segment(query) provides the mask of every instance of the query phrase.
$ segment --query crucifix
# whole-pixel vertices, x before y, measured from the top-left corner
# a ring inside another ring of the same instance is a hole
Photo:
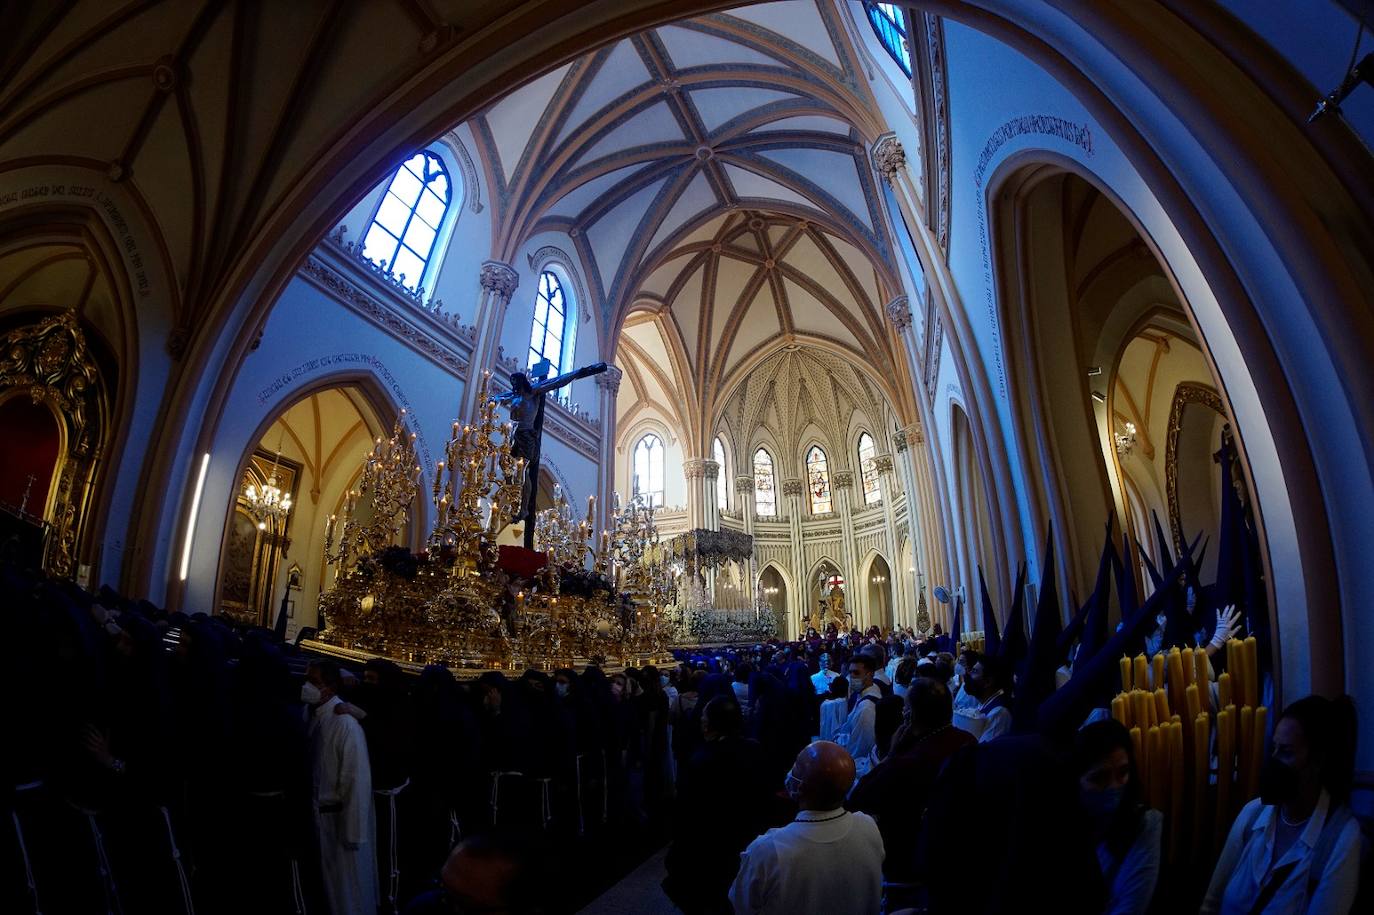
[[[527,372],[512,372],[511,377],[511,391],[493,398],[506,406],[515,429],[511,454],[525,460],[525,477],[519,507],[511,522],[524,523],[524,546],[529,550],[534,548],[535,502],[546,394],[564,387],[576,380],[606,372],[606,362],[598,362],[567,373],[548,378],[553,365],[546,359],[541,359]]]

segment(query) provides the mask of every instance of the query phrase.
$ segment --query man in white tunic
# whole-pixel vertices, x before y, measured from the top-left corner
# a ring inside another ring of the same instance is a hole
[[[307,681],[302,687],[302,699],[309,708],[308,730],[312,744],[313,794],[323,882],[332,915],[376,915],[378,900],[374,839],[375,827],[369,755],[361,725],[352,715],[336,713],[341,701],[337,694],[341,679],[338,664],[328,660],[311,662],[307,671]]]
[[[855,778],[854,761],[843,748],[832,742],[816,741],[800,753],[787,780],[788,791],[798,802],[800,811],[792,824],[770,830],[753,841],[742,855],[740,868],[729,894],[736,915],[818,913],[833,915],[869,915],[881,911],[883,844],[876,822],[865,813],[850,813],[843,809],[844,798]]]
[[[858,777],[864,775],[872,765],[871,757],[876,745],[875,725],[876,719],[876,704],[882,697],[882,690],[873,682],[877,665],[871,654],[862,653],[854,655],[849,664],[849,715],[836,737],[836,741],[848,751],[858,768]]]

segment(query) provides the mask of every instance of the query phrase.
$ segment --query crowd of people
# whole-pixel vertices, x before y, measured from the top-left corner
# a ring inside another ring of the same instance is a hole
[[[1356,730],[1350,701],[1308,696],[1277,714],[1258,798],[1243,808],[1204,884],[1171,879],[1161,855],[1162,817],[1143,802],[1130,735],[1120,723],[1097,712],[1066,736],[1016,726],[1017,674],[999,654],[982,654],[941,633],[924,640],[909,631],[807,633],[800,641],[682,652],[661,667],[485,673],[466,680],[437,665],[413,675],[380,658],[355,666],[302,652],[267,630],[231,626],[218,617],[188,616],[9,569],[2,580],[13,651],[6,669],[17,732],[7,754],[13,831],[4,839],[4,912],[70,912],[541,912],[574,911],[666,841],[664,893],[684,913],[1003,911],[1032,902],[1071,912],[1144,912],[1186,904],[1217,912],[1349,912],[1357,903],[1362,841],[1350,807]]]

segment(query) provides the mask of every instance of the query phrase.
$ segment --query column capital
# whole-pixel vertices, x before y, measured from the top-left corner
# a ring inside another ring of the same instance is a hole
[[[906,429],[897,429],[893,435],[893,439],[897,452],[904,453],[908,450],[908,434]]]
[[[698,479],[703,479],[705,474],[704,467],[705,462],[701,459],[686,459],[682,464],[684,475],[688,480]]]
[[[909,304],[908,295],[902,294],[891,300],[885,307],[886,314],[900,333],[905,331],[912,325],[912,314]]]
[[[832,479],[832,485],[837,489],[849,489],[853,487],[855,480],[855,476],[854,471],[844,470],[834,472]]]
[[[873,165],[886,182],[892,184],[901,169],[905,167],[906,161],[904,148],[894,133],[886,133],[878,138],[873,146],[871,154]]]
[[[617,396],[623,376],[623,370],[613,365],[608,364],[604,373],[594,376],[597,386],[608,391],[613,396]]]
[[[805,491],[804,481],[800,479],[787,479],[782,481],[782,491],[785,496],[792,497],[800,497]]]
[[[894,460],[891,454],[879,454],[874,457],[874,467],[881,473],[889,473],[893,471],[894,467]]]
[[[498,261],[490,260],[483,263],[480,269],[479,278],[480,285],[483,290],[497,294],[508,300],[518,288],[519,276],[515,268],[508,264]]]
[[[712,480],[718,479],[720,473],[721,467],[720,463],[712,459],[707,459],[702,461],[702,466],[705,478]]]
[[[735,488],[737,493],[746,494],[753,493],[755,486],[755,482],[753,476],[742,475],[735,477]]]

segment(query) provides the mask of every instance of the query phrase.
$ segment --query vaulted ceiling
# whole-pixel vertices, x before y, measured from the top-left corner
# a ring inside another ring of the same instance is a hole
[[[632,363],[643,387],[659,374],[666,388],[647,397],[689,412],[681,427],[702,448],[728,394],[753,368],[782,346],[803,343],[872,368],[884,398],[903,404],[905,367],[883,314],[883,304],[901,289],[868,148],[884,128],[839,8],[831,3],[797,0],[744,7],[634,34],[523,86],[470,122],[496,202],[497,252],[512,258],[524,240],[545,229],[570,234],[588,274],[586,283],[603,332],[618,343],[617,362]]]

